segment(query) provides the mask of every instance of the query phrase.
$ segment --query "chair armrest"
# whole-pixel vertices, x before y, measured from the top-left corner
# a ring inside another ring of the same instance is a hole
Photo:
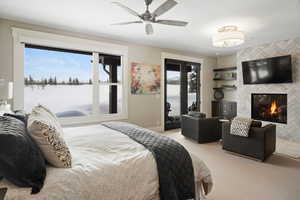
[[[210,142],[219,140],[221,136],[220,137],[218,126],[218,118],[203,118],[195,117],[187,115],[183,115],[182,118],[182,134],[187,137],[197,140],[199,143]]]
[[[272,137],[276,136],[276,125],[272,124],[269,124],[263,127],[251,127],[250,132],[250,136],[253,137],[261,138]]]
[[[220,140],[221,138],[221,133],[219,129],[219,119],[217,118],[203,118],[198,121],[200,132],[201,133],[203,133],[199,135],[201,136],[205,136],[208,140],[215,141]],[[211,137],[210,138],[210,139],[207,138]]]
[[[203,118],[196,117],[189,115],[182,115],[181,119],[182,117],[182,120],[186,119],[193,120],[199,120]]]
[[[199,134],[199,122],[198,124],[199,118],[194,117],[187,115],[182,115],[181,120],[181,131],[182,129],[181,134],[185,136],[193,139],[198,140]]]
[[[272,124],[268,124],[270,125],[265,126],[265,150],[264,148],[265,154],[265,159],[269,156],[274,152],[275,152],[276,148],[276,125]]]
[[[192,128],[196,129],[199,125],[199,120],[201,120],[201,118],[191,116],[187,115],[182,115],[181,119],[182,121],[182,129],[184,129],[188,128],[188,129]]]
[[[269,124],[261,128],[264,128],[265,130],[265,134],[271,134],[276,133],[276,125],[272,124]]]

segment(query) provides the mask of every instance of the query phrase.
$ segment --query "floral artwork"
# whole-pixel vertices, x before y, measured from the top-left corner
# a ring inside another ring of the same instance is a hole
[[[143,94],[141,95],[150,94],[159,94],[160,92],[160,65],[150,65],[138,63],[133,62],[131,66],[131,74],[132,78],[131,85],[131,93],[134,94]]]

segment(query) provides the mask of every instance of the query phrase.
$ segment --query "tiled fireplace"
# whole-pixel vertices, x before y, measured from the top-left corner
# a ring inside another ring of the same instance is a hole
[[[270,94],[252,93],[251,96],[251,118],[264,121],[268,121],[278,123],[282,123],[286,124],[287,122],[287,94]]]
[[[287,94],[287,123],[280,123],[276,124],[276,133],[278,137],[286,139],[292,141],[300,143],[300,118],[299,114],[300,110],[300,36],[298,38],[270,43],[257,46],[253,46],[248,48],[242,48],[238,51],[236,63],[237,63],[237,84],[236,82],[237,89],[232,99],[235,99],[237,102],[237,116],[248,118],[251,118],[251,93],[264,93],[271,94],[269,93]],[[245,61],[260,59],[270,57],[279,56],[284,55],[292,55],[293,77],[293,84],[270,84],[248,85],[243,85],[242,62]]]

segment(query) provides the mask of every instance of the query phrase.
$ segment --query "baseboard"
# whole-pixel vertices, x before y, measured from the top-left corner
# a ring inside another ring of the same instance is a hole
[[[159,132],[163,132],[162,129],[162,127],[160,126],[157,126],[153,127],[147,127],[147,129],[149,129],[153,131]]]

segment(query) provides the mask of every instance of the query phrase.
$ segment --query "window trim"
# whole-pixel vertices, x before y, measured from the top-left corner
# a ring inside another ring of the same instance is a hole
[[[60,118],[61,125],[77,125],[91,123],[96,123],[111,120],[121,120],[128,119],[128,53],[128,47],[126,46],[78,38],[74,37],[55,34],[42,32],[23,29],[12,27],[13,45],[13,78],[14,82],[13,103],[13,109],[15,110],[24,108],[24,56],[25,44],[37,45],[47,47],[66,49],[76,51],[92,52],[93,56],[93,60],[97,60],[97,62],[93,62],[93,69],[97,73],[93,73],[93,77],[95,81],[98,80],[97,70],[99,70],[98,59],[98,53],[103,53],[121,56],[121,64],[123,69],[122,80],[122,98],[123,100],[121,113],[111,114],[93,114],[89,116],[79,117]],[[99,90],[96,92],[97,87],[93,87],[93,97],[98,103],[99,95]]]

